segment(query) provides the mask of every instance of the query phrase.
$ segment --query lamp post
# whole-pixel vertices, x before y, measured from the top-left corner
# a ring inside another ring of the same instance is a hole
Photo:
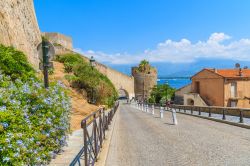
[[[92,69],[92,72],[95,66],[95,60],[93,56],[91,56],[90,61],[90,65]],[[92,86],[91,93],[92,93],[91,96],[92,100],[91,98],[91,103],[94,104],[95,103],[94,98],[94,90]]]
[[[40,62],[39,65],[39,69],[43,71],[44,77],[44,84],[45,88],[47,88],[49,87],[49,83],[48,72],[49,68],[53,68],[53,63],[50,61],[52,60],[55,53],[55,50],[53,45],[48,41],[44,39],[43,39],[41,43],[37,46],[37,50],[39,55]]]
[[[44,75],[44,82],[45,88],[48,88],[49,86],[48,74],[49,62],[49,47],[48,43],[43,40],[42,42],[43,56],[43,67],[44,71],[43,69]]]

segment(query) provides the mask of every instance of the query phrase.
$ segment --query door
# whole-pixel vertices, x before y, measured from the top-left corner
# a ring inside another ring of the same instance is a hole
[[[231,85],[231,97],[234,98],[237,96],[237,86],[236,82],[232,82]]]
[[[196,93],[200,93],[200,83],[201,82],[197,81],[195,83],[195,91]]]
[[[231,107],[236,107],[236,101],[231,101]]]

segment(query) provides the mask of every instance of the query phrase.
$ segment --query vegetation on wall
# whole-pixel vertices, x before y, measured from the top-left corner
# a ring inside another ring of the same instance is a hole
[[[1,165],[43,165],[48,163],[50,159],[54,157],[66,143],[66,137],[69,131],[69,121],[70,103],[63,86],[61,83],[51,83],[50,89],[45,89],[42,82],[35,76],[35,72],[29,64],[24,54],[10,47],[5,47],[1,45],[0,48],[0,161]]]
[[[149,63],[150,62],[146,60],[142,60],[139,65],[137,69],[137,71],[141,72],[142,73],[146,73],[150,72],[151,67]]]
[[[174,98],[175,89],[168,85],[168,84],[165,84],[161,85],[157,85],[152,89],[149,100],[147,101],[150,103],[157,103],[164,104],[168,101],[169,101]]]
[[[93,97],[96,101],[96,104],[103,104],[108,106],[109,107],[113,106],[114,103],[117,98],[118,95],[114,86],[110,80],[104,75],[99,72],[98,70],[93,67],[91,67],[89,63],[84,60],[81,55],[77,54],[64,54],[66,55],[61,55],[57,56],[57,60],[62,63],[64,63],[65,71],[65,72],[69,73],[73,73],[73,75],[71,75],[67,76],[67,78],[71,83],[71,84],[77,88],[81,89],[85,89],[90,100],[92,99],[92,91],[93,91],[94,97]]]

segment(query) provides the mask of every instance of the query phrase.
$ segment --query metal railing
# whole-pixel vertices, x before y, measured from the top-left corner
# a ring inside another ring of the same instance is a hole
[[[170,108],[173,108],[180,112],[182,111],[186,114],[188,109],[192,115],[194,111],[198,112],[198,115],[201,115],[201,113],[208,113],[208,117],[212,117],[212,114],[218,114],[222,115],[222,120],[226,120],[226,117],[227,115],[232,116],[239,117],[239,121],[240,123],[244,123],[244,118],[250,118],[250,109],[244,108],[226,107],[207,106],[197,106],[179,105],[170,105]]]
[[[79,166],[83,165],[87,166],[94,165],[97,160],[100,150],[102,147],[103,142],[105,138],[105,131],[108,130],[108,126],[109,126],[113,118],[113,117],[117,110],[119,106],[119,102],[116,102],[114,107],[108,112],[103,109],[104,108],[97,110],[99,111],[94,112],[84,119],[83,119],[81,123],[81,127],[83,130],[83,137],[84,143],[83,147],[71,163],[70,166],[72,166],[79,165]],[[82,163],[83,159],[85,161]]]

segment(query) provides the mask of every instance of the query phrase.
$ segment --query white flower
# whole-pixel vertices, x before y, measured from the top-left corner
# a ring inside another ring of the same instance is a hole
[[[3,160],[3,162],[7,162],[11,160],[10,159],[9,157],[4,157]]]
[[[1,112],[6,111],[6,106],[1,106],[0,109],[0,111],[3,111]]]

